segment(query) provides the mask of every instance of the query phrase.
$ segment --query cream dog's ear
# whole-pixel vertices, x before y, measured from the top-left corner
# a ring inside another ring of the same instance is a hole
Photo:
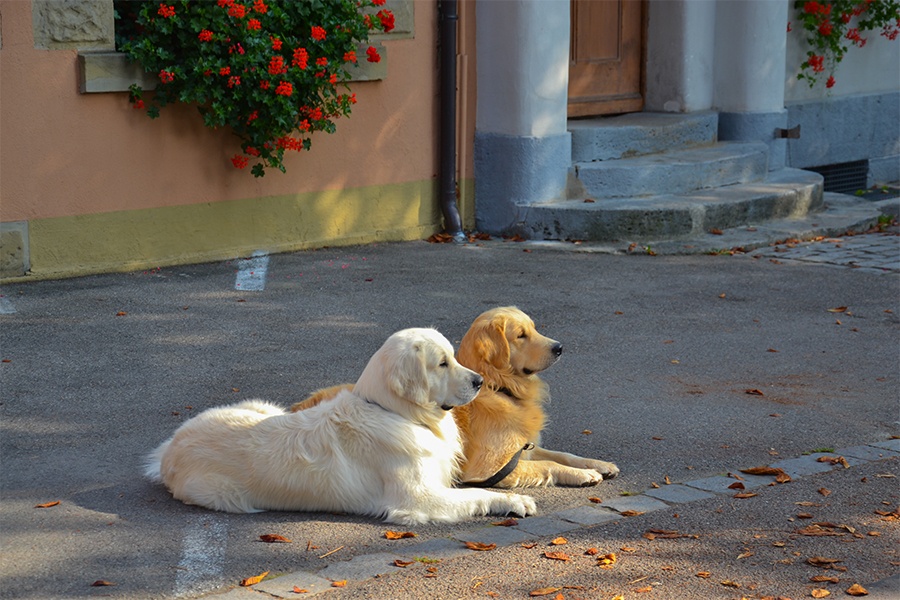
[[[507,319],[503,316],[476,324],[466,334],[460,344],[458,353],[460,364],[478,370],[480,365],[490,365],[498,369],[504,370],[508,368],[510,357],[510,349],[506,334]]]
[[[425,352],[420,343],[416,343],[406,351],[396,356],[391,365],[389,372],[385,374],[390,391],[398,397],[406,399],[422,406],[426,405],[429,400],[429,394],[425,360]]]

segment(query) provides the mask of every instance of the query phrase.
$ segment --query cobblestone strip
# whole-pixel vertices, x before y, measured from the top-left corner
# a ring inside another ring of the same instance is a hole
[[[446,560],[471,553],[464,545],[466,541],[507,546],[543,537],[557,536],[581,527],[621,520],[627,511],[645,513],[664,509],[668,507],[735,493],[775,483],[775,476],[757,476],[740,473],[740,469],[733,469],[722,475],[665,485],[631,496],[622,496],[605,500],[601,503],[582,506],[548,515],[518,519],[518,524],[510,527],[491,526],[460,530],[445,538],[435,539],[404,547],[402,552],[363,555],[344,562],[330,565],[315,573],[302,571],[275,577],[250,588],[237,588],[224,593],[207,596],[219,600],[261,600],[265,598],[296,598],[295,587],[306,591],[304,598],[320,595],[333,590],[331,583],[338,580],[359,581],[394,572],[397,568],[392,564],[397,560],[409,562],[417,559]],[[827,453],[820,452],[775,462],[767,466],[781,469],[793,478],[797,478],[893,457],[900,457],[900,438],[840,449]],[[739,481],[745,487],[742,491],[729,488]]]
[[[754,251],[751,255],[769,258],[774,261],[792,260],[848,267],[872,273],[900,273],[900,234],[891,231],[883,233],[871,233],[806,242],[787,242]]]

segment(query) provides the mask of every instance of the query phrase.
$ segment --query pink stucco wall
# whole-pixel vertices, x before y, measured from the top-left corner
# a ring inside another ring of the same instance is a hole
[[[129,106],[126,93],[79,94],[76,50],[36,50],[33,43],[31,2],[2,2],[2,47],[0,57],[0,218],[4,222],[212,202],[434,179],[437,175],[436,2],[415,3],[415,39],[387,41],[388,75],[384,81],[351,83],[359,99],[350,118],[339,121],[336,135],[315,134],[310,152],[292,153],[286,162],[287,174],[271,171],[261,180],[232,167],[229,159],[240,149],[227,131],[208,131],[194,107],[170,106],[163,109],[161,118],[154,121]]]

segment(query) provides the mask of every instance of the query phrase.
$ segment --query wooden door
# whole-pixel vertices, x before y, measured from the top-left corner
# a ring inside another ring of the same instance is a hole
[[[568,117],[615,114],[640,111],[643,106],[642,83],[643,45],[642,41],[644,0],[571,0],[570,64],[568,94]]]

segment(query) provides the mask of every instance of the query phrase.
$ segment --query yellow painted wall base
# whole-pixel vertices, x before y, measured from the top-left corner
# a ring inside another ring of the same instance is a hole
[[[319,247],[423,239],[441,229],[441,218],[436,181],[429,180],[416,182],[333,191],[131,211],[34,220],[28,222],[31,272],[23,277],[4,279],[8,282],[70,277],[109,272],[125,272],[157,267],[225,260],[249,255],[257,251],[272,253],[295,251]]]

